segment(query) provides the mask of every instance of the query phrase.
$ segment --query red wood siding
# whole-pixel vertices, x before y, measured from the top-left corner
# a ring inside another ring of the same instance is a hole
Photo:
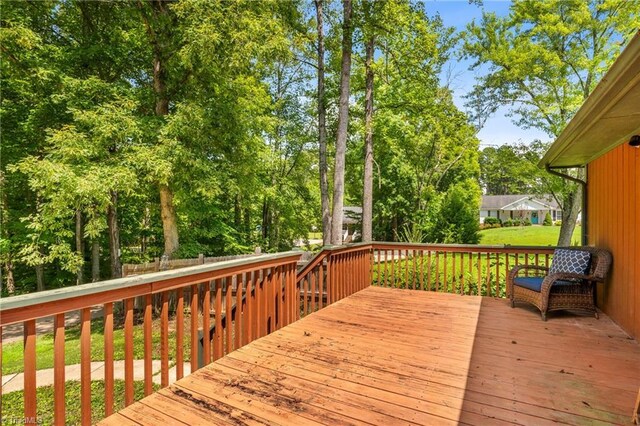
[[[640,213],[640,149],[634,148],[625,143],[588,164],[588,227],[590,244],[610,250],[613,256],[613,266],[607,283],[598,290],[598,305],[626,331],[636,339],[640,338]]]

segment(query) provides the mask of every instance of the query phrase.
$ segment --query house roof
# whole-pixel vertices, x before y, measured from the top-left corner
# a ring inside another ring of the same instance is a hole
[[[486,195],[482,196],[481,210],[544,210],[548,209],[561,210],[555,199],[549,194],[540,195],[540,196],[524,194],[514,194],[510,195]]]
[[[560,135],[545,154],[539,163],[539,167],[574,167],[583,166],[619,145],[628,142],[633,135],[640,134],[640,31],[638,31]]]
[[[343,224],[356,224],[360,222],[362,215],[362,208],[355,206],[343,206]]]

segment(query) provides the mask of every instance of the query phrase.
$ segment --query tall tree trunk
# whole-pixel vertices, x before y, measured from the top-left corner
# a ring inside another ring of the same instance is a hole
[[[11,258],[10,258],[5,262],[4,266],[6,273],[6,286],[8,295],[13,295],[15,292],[15,282],[13,270],[14,270],[14,266],[13,262]]]
[[[315,0],[317,20],[318,50],[317,48],[317,84],[318,120],[319,162],[320,186],[321,195],[322,227],[323,245],[329,245],[331,242],[331,216],[328,183],[327,140],[325,92],[324,59],[325,50],[324,41],[323,14],[323,0]]]
[[[582,189],[579,185],[572,183],[566,183],[572,186],[568,194],[565,195],[564,201],[562,207],[562,222],[557,246],[570,246],[572,242],[572,238],[579,212],[580,213],[582,205]]]
[[[111,264],[111,278],[118,278],[122,276],[122,268],[120,258],[120,240],[117,209],[118,195],[116,191],[111,191],[111,202],[107,211],[107,221],[109,236],[110,262]]]
[[[365,91],[365,141],[364,164],[363,199],[362,224],[362,242],[368,242],[372,241],[373,178],[373,99],[374,77],[372,66],[374,51],[375,37],[371,35],[366,44],[366,49],[365,70],[366,74]]]
[[[81,265],[77,272],[77,285],[83,284],[84,260],[84,251],[83,234],[82,211],[79,209],[76,210],[75,233],[75,238],[76,252],[82,261]]]
[[[160,184],[160,194],[161,216],[163,225],[164,245],[164,254],[170,258],[171,258],[178,248],[179,246],[179,240],[177,224],[177,218],[173,201],[173,193],[167,185]]]
[[[44,291],[45,289],[44,274],[44,265],[37,265],[35,266],[36,278],[36,285],[37,291]]]
[[[352,9],[351,0],[343,0],[343,20],[342,53],[340,86],[338,123],[335,159],[332,222],[332,234],[331,243],[335,245],[342,245],[343,206],[344,194],[345,159],[349,112],[350,77],[351,63],[352,35],[351,21]]]
[[[97,238],[92,240],[91,256],[92,272],[92,282],[100,281],[100,244]]]
[[[146,22],[153,47],[153,88],[155,95],[155,115],[162,118],[169,114],[169,96],[167,88],[167,70],[165,60],[167,56],[165,43],[170,37],[169,29],[165,24],[153,31],[150,24]],[[168,182],[159,184],[160,198],[160,207],[164,238],[164,255],[171,258],[179,247],[178,221],[173,202],[174,194]],[[157,22],[167,19],[169,12],[166,2],[156,0],[152,5]],[[143,12],[143,20],[146,18]]]

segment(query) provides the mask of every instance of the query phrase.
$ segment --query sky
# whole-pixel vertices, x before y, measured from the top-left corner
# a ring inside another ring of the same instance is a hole
[[[506,144],[529,143],[536,139],[549,141],[551,137],[536,129],[522,129],[513,124],[511,118],[506,116],[507,108],[500,108],[486,123],[484,127],[478,134],[481,144],[481,149],[487,146],[498,146]],[[469,4],[468,0],[424,0],[427,11],[431,15],[439,13],[445,25],[453,27],[458,31],[462,30],[474,19],[480,20],[482,13],[482,8],[474,4]],[[445,69],[445,74],[453,76],[449,85],[454,94],[454,101],[457,107],[465,111],[463,95],[471,91],[476,77],[480,71],[469,70],[472,61],[454,59],[450,60]],[[510,4],[509,0],[484,0],[483,9],[493,12],[500,16],[507,15]]]

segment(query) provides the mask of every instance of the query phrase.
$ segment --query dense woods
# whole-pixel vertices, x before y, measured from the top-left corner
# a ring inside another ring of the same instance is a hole
[[[454,105],[451,90],[439,80],[445,63],[463,50],[483,64],[497,61],[480,47],[491,28],[526,24],[502,22],[486,16],[481,26],[470,27],[468,34],[456,33],[424,4],[407,0],[381,1],[232,1],[166,0],[103,2],[68,0],[3,3],[0,34],[2,85],[1,252],[2,296],[118,277],[123,263],[139,262],[162,256],[178,258],[251,252],[257,246],[268,252],[290,249],[296,239],[306,239],[312,228],[323,230],[324,242],[340,243],[342,205],[363,206],[362,235],[364,239],[477,243],[477,212],[481,188],[477,131],[480,126]],[[526,126],[541,126],[555,136],[616,53],[611,41],[625,32],[632,14],[626,12],[601,30],[614,31],[598,42],[598,57],[578,70],[584,96],[573,94],[549,120],[536,108]],[[509,92],[487,78],[471,96],[476,111],[488,114],[487,104],[509,102]],[[568,78],[563,67],[552,78]],[[527,111],[518,108],[514,113],[527,118]]]

